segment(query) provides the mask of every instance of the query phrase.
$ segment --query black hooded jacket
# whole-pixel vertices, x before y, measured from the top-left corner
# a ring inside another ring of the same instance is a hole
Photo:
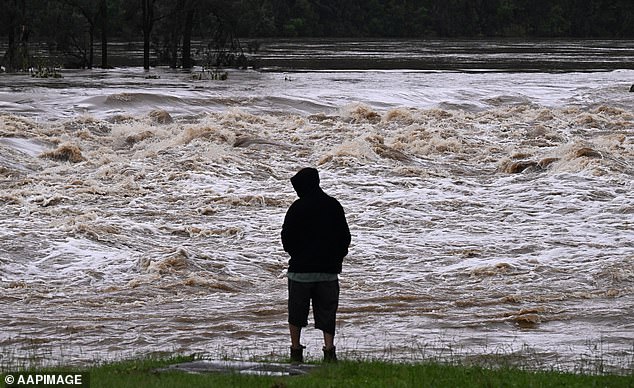
[[[313,168],[303,168],[290,180],[299,197],[290,207],[286,214],[281,234],[284,250],[291,255],[288,272],[305,273],[341,273],[343,258],[347,255],[351,237],[343,208],[337,200],[323,192],[319,185],[319,178],[318,171]]]

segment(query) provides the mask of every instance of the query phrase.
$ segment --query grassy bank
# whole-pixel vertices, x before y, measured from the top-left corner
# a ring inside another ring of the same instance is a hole
[[[623,387],[634,388],[634,375],[626,376],[609,375],[605,376],[578,375],[558,372],[531,372],[514,369],[486,369],[478,367],[454,366],[430,363],[412,364],[366,361],[341,361],[336,364],[322,365],[307,375],[297,376],[259,376],[230,373],[191,374],[180,372],[156,372],[156,369],[175,363],[190,361],[186,358],[175,358],[164,360],[139,360],[119,362],[93,367],[87,370],[90,374],[90,388],[109,387],[300,387]]]

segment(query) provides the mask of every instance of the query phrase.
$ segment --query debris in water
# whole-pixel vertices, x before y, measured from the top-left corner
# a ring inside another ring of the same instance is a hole
[[[46,152],[40,155],[41,158],[47,158],[60,161],[68,161],[74,163],[82,162],[86,160],[83,156],[79,147],[73,144],[63,144],[58,148],[52,151]]]

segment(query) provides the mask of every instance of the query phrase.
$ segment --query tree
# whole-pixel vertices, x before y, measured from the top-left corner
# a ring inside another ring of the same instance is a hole
[[[2,5],[4,10],[2,18],[3,34],[6,33],[8,38],[8,46],[4,57],[7,71],[25,70],[30,67],[30,60],[28,47],[28,43],[31,30],[28,22],[27,11],[27,5],[25,0],[5,0]]]
[[[97,22],[101,16],[100,14],[105,6],[105,0],[62,0],[62,2],[70,6],[74,10],[78,11],[80,15],[84,18],[87,24],[87,28],[89,37],[89,50],[87,66],[90,70],[93,66],[94,60],[94,40],[95,30],[97,26]],[[102,21],[102,49],[108,44],[103,44],[105,38],[103,20]]]
[[[193,65],[190,52],[193,24],[196,11],[206,2],[203,0],[178,0],[173,3],[161,3],[154,0],[142,0],[142,27],[144,39],[144,68],[147,70],[150,66],[150,50],[151,34],[155,25],[159,22],[156,42],[161,46],[160,52],[161,60],[168,62],[171,67],[175,68],[178,64],[178,51],[182,38],[182,50],[183,54],[182,61],[183,67],[189,68]]]
[[[105,69],[109,67],[108,62],[108,38],[107,40],[108,32],[108,0],[100,0],[99,15],[101,23],[101,67]]]
[[[141,0],[142,14],[142,27],[144,44],[143,46],[144,54],[143,61],[143,65],[144,69],[149,70],[150,66],[150,35],[154,25],[155,20],[154,15],[154,7],[156,0]]]
[[[169,47],[170,67],[176,68],[178,60],[178,47],[182,41],[182,50],[181,63],[183,68],[190,68],[194,65],[191,56],[191,42],[194,17],[199,4],[193,0],[178,0],[166,19],[169,28],[168,39],[170,43]]]
[[[199,9],[201,30],[203,37],[209,40],[205,54],[204,62],[208,66],[231,66],[246,67],[246,60],[240,40],[237,34],[243,15],[243,4],[242,0],[225,1],[213,0],[204,3],[205,7]]]
[[[196,8],[193,0],[188,0],[185,9],[185,19],[183,31],[182,63],[182,68],[188,69],[193,67],[193,61],[191,55],[191,46],[192,34],[195,12]]]
[[[191,54],[191,44],[195,22],[197,17],[207,7],[207,2],[203,0],[178,0],[170,4],[165,3],[157,4],[156,10],[163,16],[155,18],[156,26],[154,33],[155,37],[153,40],[156,44],[160,63],[167,63],[170,67],[174,68],[178,67],[179,51],[181,52],[181,67],[190,69],[193,65],[193,60]]]

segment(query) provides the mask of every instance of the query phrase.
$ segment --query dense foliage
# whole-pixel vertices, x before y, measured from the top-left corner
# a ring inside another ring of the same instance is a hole
[[[162,62],[174,66],[191,67],[189,42],[195,37],[211,42],[216,61],[231,61],[237,46],[236,37],[264,38],[269,37],[379,37],[402,38],[437,37],[557,37],[580,38],[634,38],[634,1],[628,0],[348,0],[97,0],[0,0],[0,38],[8,46],[3,59],[3,65],[10,68],[25,68],[30,64],[29,43],[44,42],[48,48],[75,58],[78,65],[92,68],[94,40],[101,42],[101,66],[107,66],[107,44],[108,40],[125,41],[145,41],[146,51],[154,48]]]
[[[364,0],[253,0],[245,2],[258,4],[261,15],[269,22],[260,24],[244,23],[242,34],[257,34],[296,36],[397,37],[421,37],[425,36],[446,37],[512,36],[517,37],[630,37],[634,35],[634,2],[627,0],[595,0],[589,1],[567,0]]]

